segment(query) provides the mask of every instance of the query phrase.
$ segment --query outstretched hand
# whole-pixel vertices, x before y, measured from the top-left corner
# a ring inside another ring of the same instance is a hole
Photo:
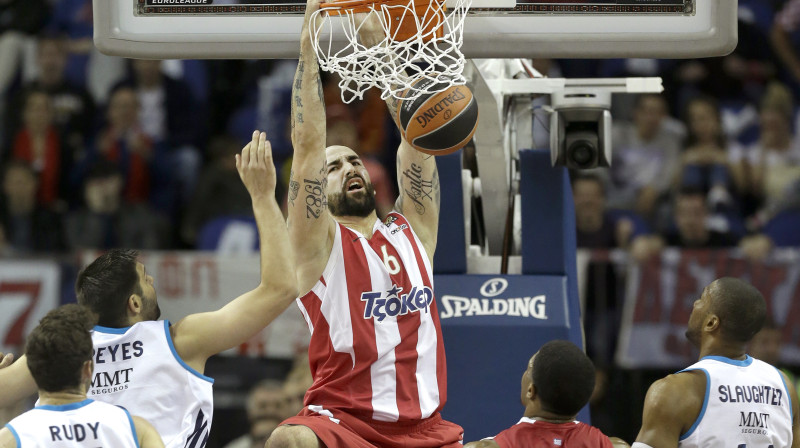
[[[271,143],[266,139],[266,133],[255,130],[253,134],[251,142],[244,147],[241,154],[236,154],[236,167],[239,174],[253,201],[274,198],[275,194],[276,180],[276,172],[272,155]]]
[[[10,353],[4,355],[1,351],[0,354],[0,369],[7,367],[13,363],[14,359],[14,354]]]

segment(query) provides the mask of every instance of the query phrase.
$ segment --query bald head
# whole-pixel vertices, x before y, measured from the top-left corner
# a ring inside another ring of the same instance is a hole
[[[709,296],[711,303],[711,311],[719,317],[721,334],[726,339],[740,343],[747,343],[760,331],[764,324],[767,312],[765,299],[759,291],[750,284],[737,278],[725,277],[715,281],[706,288],[706,292]]]

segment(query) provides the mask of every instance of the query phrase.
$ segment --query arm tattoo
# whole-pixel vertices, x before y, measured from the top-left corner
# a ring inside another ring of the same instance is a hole
[[[326,189],[327,185],[326,164],[324,160],[318,176],[312,179],[303,179],[306,207],[306,211],[307,219],[318,219],[327,207],[327,200]]]
[[[327,184],[327,180],[326,176],[321,178],[313,179],[303,179],[306,205],[307,219],[318,219],[327,207],[327,198],[325,192]]]
[[[438,177],[435,173],[429,180],[423,177],[423,167],[413,162],[408,170],[403,171],[401,181],[403,193],[409,197],[414,203],[415,211],[420,215],[424,215],[426,211],[425,203],[422,201],[434,202],[434,195],[438,189]]]
[[[288,198],[291,206],[294,206],[295,200],[297,197],[299,192],[299,188],[300,188],[299,184],[295,179],[293,170],[290,175],[289,194]]]
[[[295,84],[294,88],[297,90],[301,90],[302,88],[302,80],[304,73],[304,61],[299,61],[295,79]]]

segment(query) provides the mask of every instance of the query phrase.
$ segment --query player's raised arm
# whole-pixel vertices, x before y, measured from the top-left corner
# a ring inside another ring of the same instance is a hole
[[[432,264],[437,241],[439,211],[440,207],[440,188],[439,177],[435,157],[418,151],[413,148],[403,139],[398,149],[397,156],[397,172],[399,196],[394,209],[404,215],[425,247],[428,256]],[[386,101],[392,111],[392,103],[396,103],[393,97]]]
[[[27,366],[27,358],[23,355],[14,362],[6,367],[0,368],[0,398],[0,407],[6,407],[11,406],[23,399],[36,393],[37,387],[35,382]]]
[[[236,166],[242,180],[250,194],[260,237],[261,275],[260,283],[255,289],[240,296],[217,311],[190,315],[171,327],[175,347],[181,357],[192,367],[201,372],[208,357],[243,343],[267,325],[285,310],[297,295],[294,262],[285,221],[275,197],[276,174],[271,151],[271,146],[264,133],[253,133],[253,139],[236,158]]]
[[[292,247],[297,255],[297,275],[301,294],[311,289],[323,271],[332,247],[335,228],[335,223],[328,211],[326,191],[327,181],[327,169],[325,153],[326,143],[326,114],[318,62],[311,41],[310,17],[319,7],[320,0],[308,0],[306,13],[301,35],[301,51],[292,91],[292,140],[294,151],[290,179],[288,203],[288,223]]]
[[[404,215],[409,222],[424,246],[432,264],[437,240],[440,199],[440,188],[438,172],[434,156],[416,151],[403,137],[397,153],[397,173],[399,196],[395,205],[394,210]],[[385,32],[374,14],[365,17],[359,27],[359,36],[363,44],[368,47],[382,45],[385,37]],[[386,102],[389,111],[395,123],[399,124],[398,115],[399,100],[390,95]]]

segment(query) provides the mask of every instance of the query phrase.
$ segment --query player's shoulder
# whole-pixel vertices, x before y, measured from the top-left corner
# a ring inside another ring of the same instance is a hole
[[[601,431],[597,428],[591,425],[585,423],[579,422],[578,424],[582,430],[583,436],[584,441],[591,443],[591,446],[595,446],[603,448],[611,448],[612,444],[609,438]]]
[[[701,407],[705,397],[706,384],[708,380],[706,371],[698,369],[696,370],[687,370],[672,374],[656,381],[649,387],[645,400],[645,407],[664,415],[681,415],[685,413],[690,413],[695,409]]]

